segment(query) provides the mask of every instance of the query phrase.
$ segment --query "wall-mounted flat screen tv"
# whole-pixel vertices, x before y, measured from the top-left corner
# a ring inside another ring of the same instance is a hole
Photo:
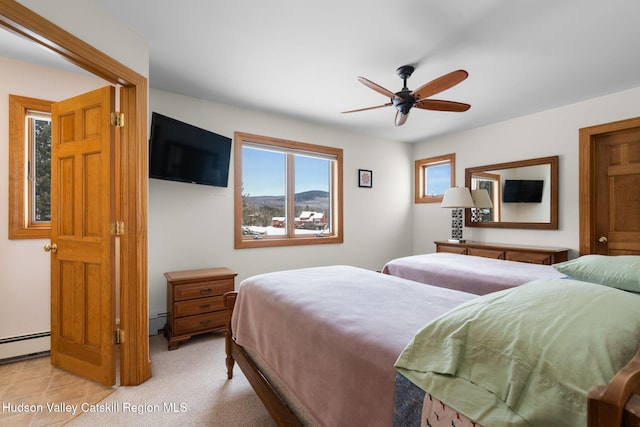
[[[231,139],[215,133],[154,112],[152,117],[149,146],[149,177],[159,179],[224,187],[228,186],[228,179],[231,145]]]
[[[503,202],[510,203],[540,203],[542,200],[543,186],[544,180],[505,180],[503,192]]]

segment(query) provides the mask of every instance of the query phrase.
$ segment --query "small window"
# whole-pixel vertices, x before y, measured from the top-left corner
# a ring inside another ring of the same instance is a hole
[[[51,206],[50,199],[51,177],[51,108],[52,102],[38,99],[9,95],[9,102],[9,229],[9,239],[40,238],[46,238],[50,236]]]
[[[267,247],[310,244],[339,243],[343,242],[342,223],[342,150],[338,149],[236,132],[234,145],[235,199],[235,248]]]
[[[455,186],[455,153],[418,160],[415,161],[415,203],[436,203],[441,202],[445,191],[449,188]]]

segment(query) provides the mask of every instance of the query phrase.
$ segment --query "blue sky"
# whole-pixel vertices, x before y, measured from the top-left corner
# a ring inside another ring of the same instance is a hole
[[[426,185],[426,195],[433,195],[444,194],[445,190],[450,187],[450,164],[441,164],[443,165],[430,166],[427,168]]]
[[[284,195],[285,191],[285,154],[276,152],[243,147],[242,153],[243,193],[252,196],[261,196]],[[297,155],[295,167],[296,171],[296,193],[313,190],[321,190],[328,191],[329,175],[328,160]]]

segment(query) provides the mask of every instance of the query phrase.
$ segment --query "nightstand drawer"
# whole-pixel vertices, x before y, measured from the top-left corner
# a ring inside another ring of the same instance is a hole
[[[216,312],[180,318],[174,320],[174,328],[173,333],[176,335],[188,334],[201,331],[208,331],[223,328],[225,324],[226,316],[226,310],[222,310]]]
[[[222,296],[218,296],[212,297],[182,301],[174,303],[174,307],[173,314],[175,318],[211,312],[224,309],[224,302]]]
[[[234,279],[225,279],[223,280],[207,281],[189,284],[184,284],[174,285],[173,292],[174,292],[173,299],[175,301],[197,298],[202,298],[211,296],[222,295],[227,292],[232,291],[234,287]]]

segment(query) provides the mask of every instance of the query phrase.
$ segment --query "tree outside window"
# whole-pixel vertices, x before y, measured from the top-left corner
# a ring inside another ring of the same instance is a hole
[[[51,123],[50,114],[46,114],[39,112],[30,112],[27,119],[29,128],[29,148],[32,153],[29,157],[28,166],[28,176],[32,214],[32,221],[35,223],[49,223],[51,220],[51,206],[50,202],[51,182]]]
[[[9,239],[46,238],[50,236],[51,205],[50,195],[51,179],[50,173],[51,167],[51,101],[13,95],[9,95],[9,235]]]

